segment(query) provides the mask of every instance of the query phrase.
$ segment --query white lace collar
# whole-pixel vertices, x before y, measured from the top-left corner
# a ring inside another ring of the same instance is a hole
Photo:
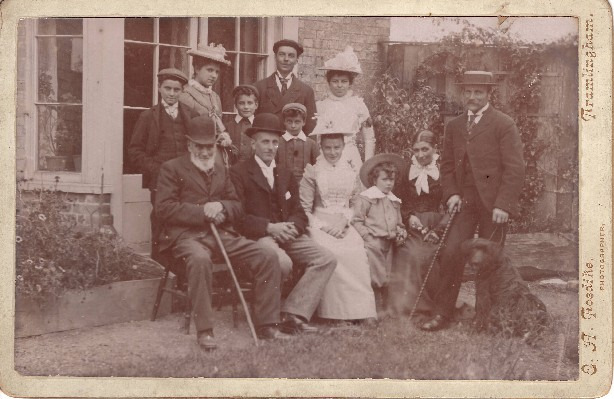
[[[387,194],[384,194],[377,186],[373,186],[365,190],[359,194],[370,199],[374,199],[387,198],[391,200],[392,201],[396,201],[400,203],[402,201],[391,192]]]

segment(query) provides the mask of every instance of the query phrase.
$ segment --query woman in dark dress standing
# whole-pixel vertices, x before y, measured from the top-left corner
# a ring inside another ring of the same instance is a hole
[[[422,285],[449,216],[440,211],[442,195],[438,162],[439,156],[436,152],[435,135],[430,131],[426,130],[418,133],[414,141],[412,161],[411,165],[400,174],[401,179],[395,186],[395,194],[402,200],[401,209],[403,221],[408,228],[408,236],[404,245],[399,248],[393,265],[389,293],[390,310],[393,315],[410,314],[416,302]],[[436,261],[429,275],[427,284],[419,299],[414,320],[420,322],[430,315],[434,308],[432,297],[437,287],[438,265]]]

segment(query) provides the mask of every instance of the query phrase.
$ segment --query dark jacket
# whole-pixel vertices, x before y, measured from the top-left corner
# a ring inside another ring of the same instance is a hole
[[[162,163],[155,158],[159,150],[160,135],[166,133],[160,129],[161,112],[166,112],[161,104],[157,104],[151,108],[142,112],[138,119],[133,132],[128,149],[128,155],[140,173],[142,173],[142,188],[156,189],[156,181],[159,169]],[[198,115],[190,112],[186,107],[179,103],[178,109],[186,132],[188,131],[188,125],[191,118]],[[187,147],[177,154],[177,156],[181,155],[187,151]]]
[[[163,227],[160,239],[160,252],[172,246],[178,237],[186,238],[198,235],[209,230],[209,223],[205,217],[203,207],[208,202],[221,202],[227,215],[226,221],[217,228],[232,231],[232,224],[240,219],[242,210],[240,202],[226,169],[216,163],[210,184],[206,182],[201,173],[191,162],[189,153],[178,158],[165,162],[160,169],[158,180],[155,208],[156,215]]]
[[[268,77],[259,81],[254,84],[260,94],[259,105],[256,114],[261,113],[272,113],[277,115],[280,120],[280,128],[283,129],[282,110],[283,106],[289,103],[301,103],[306,107],[307,113],[306,123],[303,130],[306,134],[312,133],[316,123],[313,117],[316,111],[315,95],[312,88],[299,80],[296,76],[293,77],[291,85],[288,89],[283,97],[277,85],[275,73]]]
[[[441,161],[441,177],[444,203],[454,194],[462,195],[464,168],[464,159],[466,155],[470,163],[476,188],[483,203],[489,209],[498,208],[508,212],[512,215],[516,216],[518,212],[518,201],[523,186],[525,169],[522,143],[514,121],[507,115],[497,110],[491,104],[478,123],[468,135],[466,125],[468,116],[466,112],[452,120],[446,125],[443,150]]]
[[[240,233],[251,239],[258,239],[267,235],[266,230],[267,226],[274,218],[274,210],[272,206],[274,202],[278,204],[282,222],[293,222],[299,234],[303,234],[308,224],[308,219],[300,203],[298,184],[290,171],[274,168],[275,182],[272,190],[255,159],[253,158],[238,163],[231,168],[230,172],[233,183],[244,209],[243,218],[236,224]]]

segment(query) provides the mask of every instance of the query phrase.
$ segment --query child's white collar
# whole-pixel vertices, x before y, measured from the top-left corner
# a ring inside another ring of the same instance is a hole
[[[372,199],[387,198],[391,200],[392,201],[396,201],[400,203],[402,201],[391,192],[387,194],[384,194],[377,186],[373,186],[359,194],[367,198]]]

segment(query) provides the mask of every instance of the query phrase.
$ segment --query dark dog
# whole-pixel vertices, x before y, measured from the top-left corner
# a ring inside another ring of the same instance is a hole
[[[490,333],[501,333],[508,336],[522,336],[528,340],[532,340],[542,332],[548,321],[548,314],[545,306],[542,301],[532,294],[516,269],[509,264],[509,260],[504,256],[502,247],[498,244],[488,240],[479,238],[465,241],[461,247],[468,268],[476,272],[476,314],[474,320],[474,326],[477,331],[486,331]]]

